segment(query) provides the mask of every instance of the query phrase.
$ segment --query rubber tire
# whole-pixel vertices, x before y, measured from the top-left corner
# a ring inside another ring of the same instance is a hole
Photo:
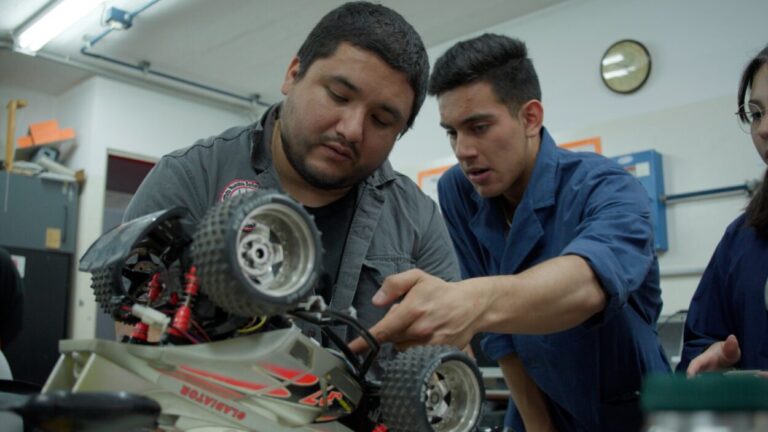
[[[91,287],[94,293],[96,301],[104,312],[119,321],[114,313],[121,304],[111,301],[117,296],[123,296],[115,287],[113,279],[112,267],[107,267],[93,271],[91,277]]]
[[[425,385],[438,367],[447,361],[459,361],[465,363],[473,373],[475,379],[479,385],[480,393],[480,408],[471,428],[457,432],[476,431],[483,416],[483,411],[485,398],[483,382],[480,372],[474,361],[463,352],[452,346],[417,346],[399,354],[386,365],[381,391],[381,410],[384,423],[390,432],[434,432],[433,428],[429,423],[425,401],[426,391]]]
[[[193,238],[192,249],[192,260],[197,268],[201,291],[217,306],[231,314],[242,317],[269,316],[279,315],[296,308],[299,303],[312,292],[320,274],[322,250],[319,233],[312,218],[302,206],[287,196],[271,191],[257,191],[236,196],[213,207],[207,212]],[[297,289],[283,296],[268,295],[252,287],[248,278],[238,264],[237,253],[237,231],[248,215],[257,208],[268,204],[280,204],[295,212],[296,216],[309,228],[310,237],[309,242],[313,245],[315,252],[306,281]]]

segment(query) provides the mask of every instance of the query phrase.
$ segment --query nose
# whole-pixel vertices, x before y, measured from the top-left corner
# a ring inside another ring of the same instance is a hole
[[[455,138],[453,148],[455,156],[460,160],[467,160],[477,156],[477,150],[473,143],[471,139],[458,133]]]
[[[349,107],[348,109],[344,109],[336,126],[336,132],[346,141],[352,143],[358,143],[362,141],[364,134],[365,109]]]
[[[756,126],[755,133],[764,140],[768,140],[768,121],[764,112],[762,116],[759,121],[759,122]]]

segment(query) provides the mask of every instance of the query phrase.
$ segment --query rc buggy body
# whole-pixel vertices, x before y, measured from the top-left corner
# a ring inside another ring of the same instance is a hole
[[[267,191],[238,195],[212,208],[194,230],[185,226],[186,210],[178,208],[157,212],[117,227],[97,240],[80,261],[80,269],[91,273],[97,303],[117,321],[133,326],[133,334],[120,342],[100,340],[69,340],[60,342],[61,356],[43,391],[44,395],[78,394],[119,391],[142,396],[157,403],[160,411],[154,420],[159,429],[177,431],[345,431],[349,430],[406,431],[475,431],[483,411],[484,391],[478,369],[472,360],[454,347],[416,347],[382,363],[385,375],[373,378],[369,371],[378,354],[378,343],[356,319],[353,311],[330,311],[321,299],[313,295],[321,275],[322,250],[319,232],[303,207],[284,195]],[[371,348],[365,356],[354,355],[332,328],[343,324],[365,339]],[[304,321],[321,328],[327,347],[304,335],[295,324]]]

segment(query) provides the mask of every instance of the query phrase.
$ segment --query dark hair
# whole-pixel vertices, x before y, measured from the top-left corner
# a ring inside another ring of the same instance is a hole
[[[427,53],[421,38],[415,30],[400,14],[384,6],[365,2],[351,2],[334,9],[323,17],[308,35],[297,53],[300,63],[298,78],[302,78],[315,60],[331,57],[342,42],[349,43],[359,48],[373,52],[394,69],[405,73],[414,93],[414,99],[406,130],[410,128],[425,99],[429,70],[429,63]]]
[[[506,105],[515,113],[521,105],[532,99],[541,100],[541,91],[537,75],[532,62],[527,56],[527,50],[524,42],[506,36],[487,33],[472,39],[457,43],[437,60],[430,79],[428,91],[430,95],[438,96],[457,87],[480,81],[490,83],[498,100]]]
[[[768,168],[761,184],[754,193],[746,209],[747,223],[755,228],[759,237],[768,240]],[[764,65],[768,64],[768,46],[766,46],[749,62],[742,74],[738,92],[738,109],[739,117],[742,122],[748,122],[743,105],[747,96],[747,91],[751,89],[754,77],[758,70]]]

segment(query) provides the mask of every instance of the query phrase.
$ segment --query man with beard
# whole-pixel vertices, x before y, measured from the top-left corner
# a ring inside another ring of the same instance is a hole
[[[387,159],[396,139],[410,128],[425,98],[429,65],[426,51],[418,34],[399,14],[383,6],[363,2],[347,3],[328,13],[313,29],[289,65],[282,87],[285,101],[270,108],[257,124],[234,128],[164,156],[142,184],[127,209],[125,221],[159,210],[181,205],[191,211],[189,223],[195,227],[210,206],[247,190],[274,189],[289,194],[312,214],[322,234],[324,270],[328,277],[321,294],[333,310],[344,310],[353,305],[363,325],[370,326],[383,317],[387,309],[373,306],[370,299],[385,277],[415,267],[448,280],[458,280],[458,265],[437,206],[406,177],[394,171]]]

